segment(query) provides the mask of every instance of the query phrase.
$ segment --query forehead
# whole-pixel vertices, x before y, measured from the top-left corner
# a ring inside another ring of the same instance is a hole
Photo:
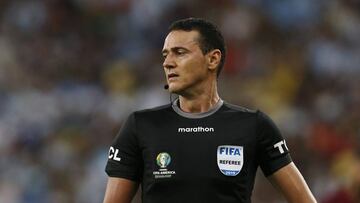
[[[191,31],[176,30],[170,32],[165,39],[164,44],[163,50],[167,50],[170,49],[174,47],[181,47],[190,48],[198,45],[198,41],[199,35],[198,31],[193,30]]]

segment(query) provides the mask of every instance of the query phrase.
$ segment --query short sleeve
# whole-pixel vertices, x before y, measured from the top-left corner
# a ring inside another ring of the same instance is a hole
[[[136,134],[135,115],[131,114],[125,123],[120,130],[115,139],[110,147],[108,156],[108,160],[105,171],[111,177],[118,177],[132,180],[138,182],[140,182],[142,178],[142,160],[141,151],[138,142]]]
[[[266,115],[258,110],[257,115],[257,152],[259,164],[265,176],[268,176],[272,174],[276,171],[283,167],[292,162],[286,142],[282,136],[279,130],[271,119]]]

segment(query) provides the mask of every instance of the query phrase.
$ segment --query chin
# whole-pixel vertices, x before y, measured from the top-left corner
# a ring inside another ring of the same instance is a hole
[[[182,86],[174,85],[169,85],[169,92],[172,93],[177,94],[181,94],[182,91],[183,93],[184,88],[180,87]]]

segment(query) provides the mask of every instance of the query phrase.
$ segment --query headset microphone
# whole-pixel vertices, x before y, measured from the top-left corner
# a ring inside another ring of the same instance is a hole
[[[172,96],[174,94],[169,91],[170,95],[169,93],[169,98],[171,105],[173,103]],[[170,89],[169,88],[169,85],[167,84],[166,84],[162,87],[166,90]],[[175,99],[176,99],[176,98],[175,97]]]

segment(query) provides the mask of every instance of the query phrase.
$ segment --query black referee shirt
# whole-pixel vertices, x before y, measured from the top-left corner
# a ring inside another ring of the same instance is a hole
[[[129,179],[141,183],[142,189],[142,199],[144,203],[152,202],[157,203],[164,202],[168,203],[183,202],[229,203],[250,202],[257,168],[260,166],[266,177],[291,162],[287,146],[279,131],[270,118],[260,111],[253,111],[224,102],[220,100],[214,108],[204,113],[186,113],[180,110],[176,103],[151,109],[135,112],[131,114],[115,139],[110,149],[106,171],[110,177],[119,177]]]

